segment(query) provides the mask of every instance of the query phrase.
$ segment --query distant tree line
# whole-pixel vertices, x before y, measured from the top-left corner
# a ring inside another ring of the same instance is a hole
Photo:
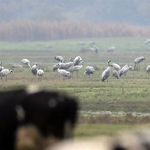
[[[26,20],[22,21],[16,21],[4,22],[0,22],[0,41],[44,41],[53,40],[68,39],[79,38],[83,38],[100,37],[98,38],[105,37],[120,37],[139,36],[148,37],[150,34],[150,27],[145,26],[137,26],[125,23],[106,23],[100,24],[102,23],[81,22],[77,22],[61,21],[62,22],[57,21],[51,22],[53,21],[29,21]]]

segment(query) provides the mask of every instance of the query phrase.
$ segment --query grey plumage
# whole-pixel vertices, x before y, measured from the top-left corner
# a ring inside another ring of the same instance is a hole
[[[81,65],[83,62],[82,58],[80,56],[76,56],[78,57],[75,57],[74,61],[72,62],[74,62],[74,66],[79,65]]]
[[[83,46],[85,45],[85,42],[82,42],[82,41],[76,44]]]
[[[114,70],[119,71],[121,67],[116,63],[112,62],[110,61],[112,60],[108,60],[108,65],[114,68]]]
[[[70,78],[71,76],[70,72],[63,69],[59,69],[58,67],[57,71],[64,77]]]
[[[58,68],[63,69],[69,69],[73,64],[74,66],[74,62],[69,62],[65,63],[59,63],[59,64],[60,67]]]
[[[63,57],[58,55],[58,56],[55,57],[56,60],[60,62],[64,62],[64,61]]]
[[[77,71],[81,69],[83,66],[81,65],[75,65],[77,66],[72,66],[74,67],[70,70],[73,72],[73,71]]]
[[[22,63],[25,65],[28,65],[26,66],[30,67],[31,70],[31,68],[30,61],[27,59],[22,59],[21,62]]]
[[[7,80],[7,75],[13,72],[13,70],[4,69],[0,72],[0,76],[2,80],[2,77],[6,76],[6,82]]]
[[[107,69],[105,69],[102,73],[102,78],[101,79],[103,82],[109,78],[111,71],[111,69],[108,65]]]
[[[140,64],[144,59],[145,61],[145,57],[143,56],[139,56],[141,57],[137,57],[134,61],[134,65],[135,63],[134,68],[135,70],[138,66],[138,64]]]
[[[37,62],[34,63],[36,64],[32,66],[31,70],[32,74],[36,76],[36,74],[37,76],[38,66]]]
[[[97,54],[98,54],[98,50],[99,50],[97,46],[96,48],[95,44],[93,47],[88,48],[88,51],[95,52]]]
[[[19,64],[14,64],[13,63],[12,68],[23,68],[23,66]]]
[[[0,71],[1,71],[5,68],[2,66],[2,62],[0,62]]]
[[[118,71],[114,70],[113,71],[112,76],[118,79],[119,79],[119,75]]]
[[[146,44],[150,43],[150,39],[146,39],[144,42],[144,44]]]
[[[89,44],[89,46],[95,46],[96,45],[95,42],[91,41]]]
[[[146,68],[146,72],[148,73],[149,76],[150,70],[150,66],[149,64]]]
[[[84,75],[85,74],[90,75],[94,73],[95,71],[94,67],[90,66],[87,66],[85,69]]]
[[[38,69],[37,72],[38,77],[39,76],[43,76],[44,72],[42,69]]]
[[[74,73],[72,72],[77,71],[77,78],[78,76],[78,71],[84,66],[80,65],[76,65],[75,67],[74,65],[72,69],[71,67],[71,72]]]
[[[129,71],[127,70],[132,70],[133,69],[132,66],[126,65],[123,67],[122,68],[119,72],[119,73],[120,78],[123,74],[127,75],[125,74]]]
[[[114,52],[115,48],[113,45],[112,47],[111,47],[106,51],[109,53]]]
[[[59,67],[58,63],[57,65],[56,63],[53,67],[53,71],[56,71]]]
[[[41,80],[44,73],[45,72],[41,69],[39,69],[37,70],[37,74],[40,80],[41,77]]]

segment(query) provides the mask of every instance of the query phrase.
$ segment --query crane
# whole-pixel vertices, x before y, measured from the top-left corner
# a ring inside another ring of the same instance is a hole
[[[114,70],[113,71],[112,76],[118,79],[119,79],[119,75],[118,71]]]
[[[95,71],[94,67],[90,66],[87,66],[85,69],[84,75],[85,74],[89,75],[89,78],[92,73],[93,75]]]
[[[150,72],[150,66],[149,64],[146,68],[146,72],[147,72],[149,76]]]
[[[122,68],[119,72],[119,74],[120,78],[124,73],[125,76],[128,71],[129,70],[133,70],[132,66],[126,65],[123,67]]]
[[[135,63],[134,68],[134,69],[138,69],[138,65],[140,70],[140,65],[139,65],[144,59],[145,61],[145,57],[143,56],[139,56],[141,57],[137,57],[134,61],[134,65]]]
[[[114,44],[112,47],[108,47],[110,48],[106,51],[109,53],[110,53],[114,52],[115,48]]]
[[[74,60],[73,61],[71,57],[69,60],[74,63],[74,66],[78,65],[82,65],[83,61],[81,57],[82,56],[76,56]]]
[[[1,71],[5,68],[2,66],[2,62],[0,62],[0,71]]]
[[[69,71],[63,70],[65,69],[59,69],[58,67],[57,71],[63,76],[63,79],[66,77],[70,79],[71,76]]]
[[[100,79],[104,82],[106,79],[108,83],[108,79],[111,73],[111,69],[109,65],[102,73],[102,78]]]
[[[144,42],[144,44],[146,44],[150,43],[150,39],[146,39]]]
[[[40,81],[40,77],[42,80],[42,77],[44,73],[45,72],[41,69],[39,69],[37,70],[37,74],[39,78]]]
[[[21,62],[22,63],[25,65],[29,66],[31,70],[31,68],[30,61],[27,59],[22,59]]]
[[[88,51],[94,52],[94,53],[98,54],[98,50],[99,50],[97,46],[93,45],[95,46],[88,48]]]
[[[58,56],[55,57],[56,60],[60,62],[64,62],[64,61],[63,57],[58,55]]]
[[[108,60],[108,65],[114,68],[114,70],[119,71],[121,67],[116,63],[112,62],[110,61],[112,60]]]
[[[35,62],[35,65],[32,66],[31,69],[32,74],[36,76],[37,74],[38,68],[38,64],[39,63]]]
[[[72,67],[71,72],[77,71],[77,79],[78,77],[78,71],[84,66],[80,65],[75,65],[77,66],[73,66],[73,69]]]
[[[6,82],[7,80],[7,75],[8,75],[13,72],[13,70],[5,69],[3,69],[0,73],[1,81],[2,79],[2,77],[6,76]]]

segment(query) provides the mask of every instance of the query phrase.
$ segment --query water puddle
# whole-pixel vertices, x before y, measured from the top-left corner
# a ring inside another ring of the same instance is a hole
[[[108,115],[118,117],[127,116],[125,115],[129,114],[135,117],[146,117],[150,116],[150,113],[136,112],[126,112],[120,111],[116,112],[106,111],[95,111],[97,112],[91,111],[79,111],[80,115],[83,116],[93,116],[104,115]]]

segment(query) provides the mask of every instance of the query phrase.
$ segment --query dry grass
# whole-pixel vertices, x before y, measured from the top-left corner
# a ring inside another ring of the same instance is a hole
[[[58,22],[42,21],[44,22],[36,21],[30,21],[26,20],[22,21],[0,22],[0,40],[3,41],[44,41],[53,40],[75,38],[81,38],[102,37],[127,37],[132,36],[130,37],[137,36],[143,36],[148,37],[150,34],[150,28],[145,26],[136,26],[126,23],[102,23],[102,24],[87,22],[68,22],[66,21]]]

